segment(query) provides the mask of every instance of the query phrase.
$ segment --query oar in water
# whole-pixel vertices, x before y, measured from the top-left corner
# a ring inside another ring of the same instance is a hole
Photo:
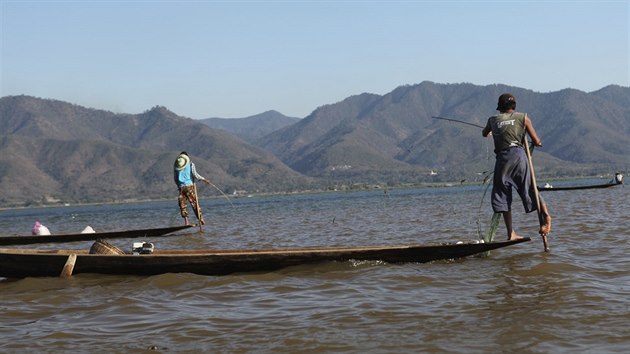
[[[529,145],[526,138],[524,140],[524,147],[526,151],[530,170],[531,180],[532,185],[534,190],[535,200],[537,208],[537,212],[540,226],[544,226],[543,214],[542,216],[540,197],[539,199],[539,194],[537,186],[531,153],[529,149]],[[543,240],[544,248],[544,252],[549,252],[548,240],[546,235],[541,235]]]
[[[193,183],[193,185],[195,196],[196,208],[198,219],[199,225],[199,229],[201,233],[202,231],[202,221],[201,223],[202,218],[202,214],[199,202],[197,190],[196,183]]]

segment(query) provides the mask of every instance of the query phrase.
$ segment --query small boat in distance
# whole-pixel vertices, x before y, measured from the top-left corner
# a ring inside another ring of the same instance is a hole
[[[104,242],[103,253],[93,253],[100,240],[95,243],[90,250],[68,249],[51,250],[39,249],[0,249],[0,277],[12,278],[66,276],[82,273],[147,276],[168,273],[190,273],[213,276],[250,272],[268,272],[291,266],[329,262],[343,262],[352,260],[365,261],[380,261],[388,263],[416,262],[420,263],[461,258],[529,241],[530,237],[517,240],[487,243],[479,242],[433,245],[412,245],[348,247],[302,248],[234,250],[154,250],[151,243],[149,253],[136,252],[128,253]]]
[[[590,185],[572,186],[555,187],[548,183],[543,186],[539,186],[537,187],[540,192],[547,191],[559,191],[574,190],[597,189],[607,188],[623,184],[623,175],[620,173],[616,173],[614,180],[607,183]]]

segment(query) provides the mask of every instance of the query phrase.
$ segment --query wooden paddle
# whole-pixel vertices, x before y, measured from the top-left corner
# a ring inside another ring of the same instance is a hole
[[[200,232],[202,232],[202,224],[201,222],[202,218],[202,214],[199,202],[197,190],[196,183],[193,183],[193,185],[195,196],[195,200],[196,204],[197,212],[199,227]]]
[[[531,154],[526,136],[524,142],[524,146],[527,154],[530,171],[531,177],[531,182],[533,186],[538,217],[540,226],[543,226],[544,224],[543,216],[541,210],[541,205],[535,175]],[[543,240],[544,248],[544,252],[549,252],[548,240],[546,235],[541,235]]]

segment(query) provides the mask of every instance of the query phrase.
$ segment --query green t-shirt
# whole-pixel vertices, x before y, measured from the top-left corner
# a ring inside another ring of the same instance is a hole
[[[486,127],[492,131],[495,149],[495,153],[497,153],[508,148],[516,146],[523,146],[523,142],[525,131],[525,119],[526,113],[514,112],[508,113],[500,113],[499,115],[490,117],[488,120]]]

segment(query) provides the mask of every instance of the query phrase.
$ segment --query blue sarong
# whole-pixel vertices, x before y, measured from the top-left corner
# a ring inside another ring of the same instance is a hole
[[[511,147],[497,153],[495,166],[491,202],[494,212],[504,212],[511,211],[512,199],[512,188],[516,190],[522,201],[523,206],[526,212],[529,213],[536,210],[534,189],[531,182],[531,178],[526,151],[521,147]]]

